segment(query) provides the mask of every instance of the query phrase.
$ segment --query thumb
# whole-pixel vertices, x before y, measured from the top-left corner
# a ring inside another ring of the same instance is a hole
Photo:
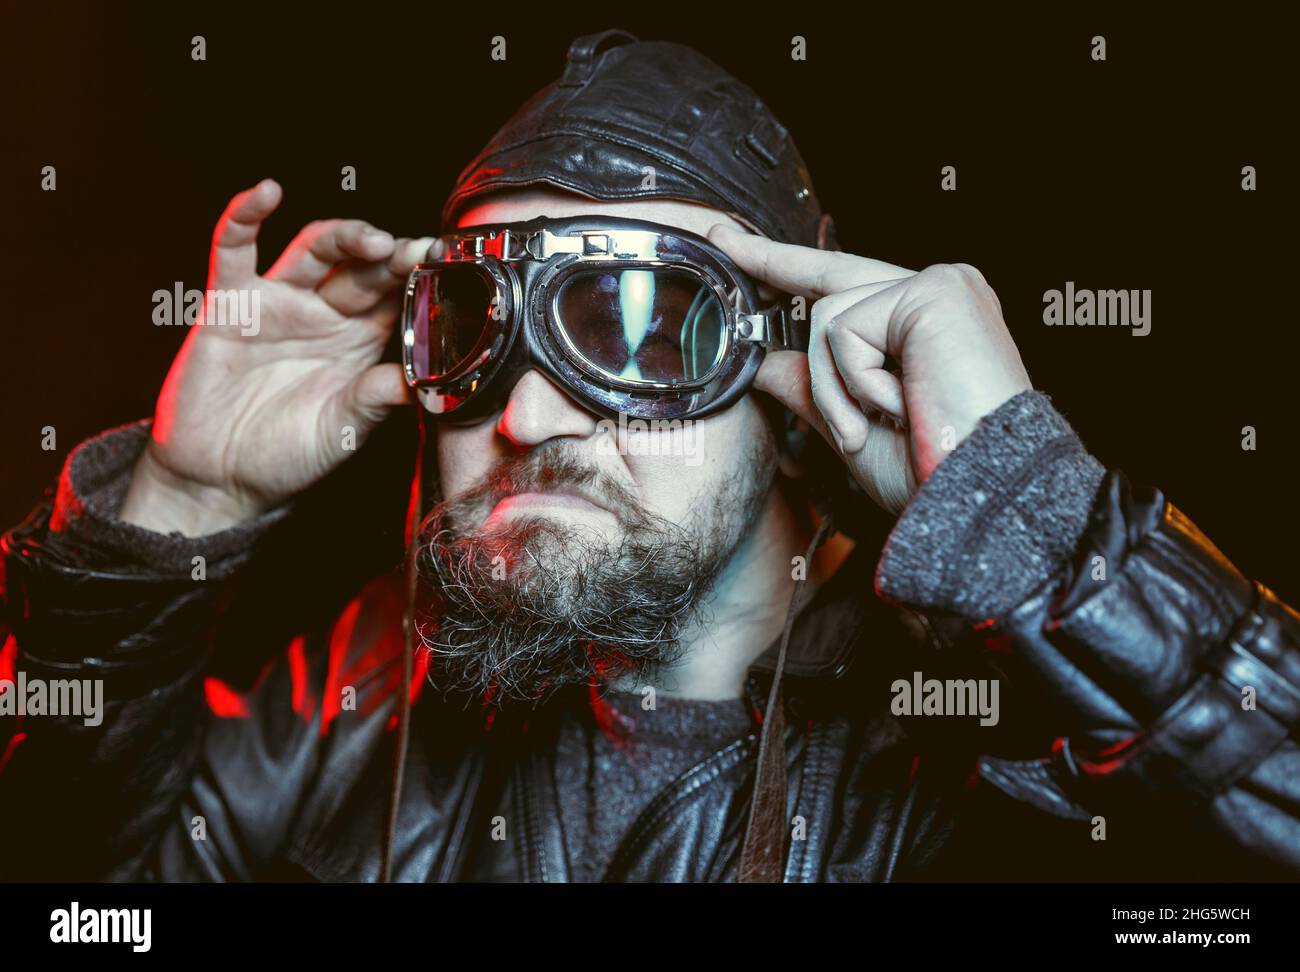
[[[754,380],[753,387],[770,395],[818,431],[827,442],[839,450],[839,444],[835,442],[813,398],[808,356],[802,352],[790,351],[773,351],[766,355]]]
[[[401,365],[394,363],[383,363],[371,367],[353,382],[351,398],[353,406],[358,414],[370,423],[377,423],[382,420],[391,408],[410,403],[412,399],[412,390],[407,386]]]
[[[919,487],[910,460],[908,435],[889,420],[867,417],[868,431],[864,446],[851,456],[845,457],[841,446],[835,440],[812,397],[807,355],[800,352],[778,351],[767,354],[752,387],[771,395],[818,431],[846,462],[850,471],[872,501],[894,515],[900,514]]]

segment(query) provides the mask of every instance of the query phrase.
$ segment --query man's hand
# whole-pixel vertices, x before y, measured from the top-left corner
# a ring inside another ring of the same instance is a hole
[[[718,225],[708,236],[751,276],[783,292],[806,297],[812,303],[809,353],[775,352],[767,356],[753,386],[772,395],[820,431],[835,446],[862,487],[887,510],[898,514],[946,455],[973,430],[980,419],[1032,385],[1004,323],[998,299],[979,272],[967,265],[935,265],[918,273],[865,257],[780,243]],[[897,362],[900,375],[886,369],[886,354]]]
[[[399,288],[413,264],[424,259],[433,240],[398,240],[360,220],[327,220],[305,226],[265,276],[258,276],[256,238],[261,225],[279,205],[283,192],[275,181],[265,180],[232,199],[214,232],[207,289],[257,291],[259,302],[259,328],[194,325],[166,378],[158,402],[151,442],[135,468],[121,514],[124,520],[161,532],[179,531],[190,536],[207,534],[255,517],[317,481],[351,454],[344,442],[347,428],[358,446],[391,408],[410,400],[399,364],[377,364],[399,311]]]

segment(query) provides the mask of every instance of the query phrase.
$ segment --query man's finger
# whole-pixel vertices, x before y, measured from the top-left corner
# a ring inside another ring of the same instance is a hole
[[[870,429],[860,403],[852,392],[832,349],[829,339],[833,324],[846,310],[874,294],[897,285],[893,280],[863,285],[832,294],[813,304],[808,353],[813,399],[826,421],[837,448],[851,453],[860,447]],[[854,366],[866,370],[881,368],[885,362],[885,350],[865,345],[856,349]]]
[[[844,398],[856,419],[864,428],[859,432],[855,424],[851,426],[852,432],[841,433],[840,429],[828,421],[827,410],[823,402],[826,392],[822,389],[814,390],[812,375],[811,358],[799,352],[777,351],[768,354],[755,377],[754,388],[770,394],[818,431],[836,449],[844,455],[843,437],[851,434],[856,439],[866,439],[868,419],[850,398],[837,373],[819,376],[822,384],[829,380],[835,384],[837,394]],[[842,418],[840,426],[850,426]]]
[[[338,312],[347,316],[360,314],[372,308],[381,298],[404,282],[412,264],[420,262],[434,240],[427,237],[419,240],[399,239],[396,243],[394,253],[387,262],[362,263],[357,261],[347,261],[339,265],[318,289],[318,293]]]
[[[753,388],[771,395],[792,412],[807,422],[830,443],[835,444],[814,401],[811,390],[807,356],[803,353],[790,351],[775,351],[767,354],[755,377]]]
[[[362,220],[345,220],[336,219],[315,222],[305,227],[289,245],[266,276],[305,288],[315,288],[323,282],[341,261],[352,258],[365,262],[387,260],[393,253],[395,241],[391,235]]]
[[[357,414],[370,423],[379,423],[391,408],[414,402],[414,393],[406,383],[401,365],[394,363],[381,363],[372,367],[356,379],[350,389],[350,404]]]
[[[835,363],[849,393],[863,408],[872,407],[884,412],[899,422],[905,422],[906,412],[902,384],[898,377],[882,367],[883,359],[877,349],[849,330],[835,327],[829,334],[829,342]]]
[[[257,269],[257,236],[261,225],[279,205],[283,196],[282,188],[272,179],[264,179],[255,186],[236,195],[227,206],[215,229],[210,257],[210,288],[223,289],[228,285],[246,281],[255,276]]]
[[[317,291],[328,304],[342,315],[349,317],[363,313],[373,306],[384,294],[397,288],[399,280],[389,269],[386,261],[366,263],[350,260],[339,264],[320,286]]]
[[[863,297],[843,307],[835,307],[833,315],[822,315],[818,305],[818,323],[829,329],[849,332],[880,352],[901,358],[903,335],[900,328],[894,326],[895,312],[909,290],[908,281],[900,281],[880,288],[865,288]]]
[[[445,243],[439,238],[424,237],[411,240],[400,239],[388,264],[389,269],[392,273],[404,279],[415,264],[441,258],[445,250]]]
[[[886,353],[901,358],[900,335],[890,333],[895,309],[911,286],[911,277],[903,280],[859,288],[858,292],[868,295],[846,307],[837,307],[833,317],[823,312],[828,301],[816,304],[810,343],[810,357],[814,397],[845,454],[853,454],[862,448],[870,431],[869,423],[864,420],[863,404],[872,404],[901,420],[905,417],[894,402],[890,409],[871,399],[872,384],[862,385],[863,375],[883,368]]]
[[[816,299],[854,287],[911,276],[914,272],[885,262],[836,251],[830,251],[776,242],[751,233],[743,233],[719,223],[709,231],[708,238],[728,255],[746,273],[787,293],[804,295]]]

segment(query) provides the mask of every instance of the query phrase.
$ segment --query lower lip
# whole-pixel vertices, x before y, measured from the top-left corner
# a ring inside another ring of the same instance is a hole
[[[529,492],[506,497],[497,506],[496,511],[501,513],[520,510],[548,508],[560,508],[582,510],[590,512],[607,512],[587,499],[572,494],[554,493],[541,493]]]

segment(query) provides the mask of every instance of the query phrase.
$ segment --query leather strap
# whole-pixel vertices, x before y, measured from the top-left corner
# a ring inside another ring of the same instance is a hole
[[[795,317],[793,301],[797,298],[792,297],[783,301],[777,309],[783,334],[782,348],[807,353],[810,345],[810,315],[806,306],[799,316]]]
[[[419,424],[420,443],[417,451],[407,523],[408,534],[404,566],[404,577],[406,584],[406,609],[403,620],[404,646],[402,653],[402,675],[397,702],[397,733],[393,761],[393,769],[382,845],[379,881],[384,884],[392,881],[392,852],[398,821],[411,719],[411,690],[414,673],[414,655],[419,647],[419,637],[415,620],[418,588],[418,540],[424,514],[424,494],[421,464],[424,460],[426,423],[422,420]]]
[[[607,50],[621,44],[638,42],[638,38],[629,32],[616,29],[611,29],[599,33],[582,36],[574,40],[568,50],[566,68],[559,83],[559,87],[573,87],[585,84],[592,71],[595,61]]]
[[[743,883],[781,883],[784,877],[787,800],[786,785],[785,720],[781,685],[793,623],[801,609],[805,578],[799,577],[787,614],[761,732],[755,775],[754,792],[743,846],[738,880]],[[828,512],[823,517],[805,553],[805,565],[809,563],[831,530],[832,518]]]

